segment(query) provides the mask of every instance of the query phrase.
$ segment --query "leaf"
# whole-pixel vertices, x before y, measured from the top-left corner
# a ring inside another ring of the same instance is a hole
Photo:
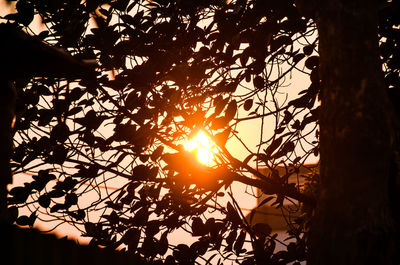
[[[70,134],[69,126],[64,123],[58,123],[52,130],[50,134],[50,139],[54,140],[60,143],[61,143],[65,142],[68,138]]]
[[[240,56],[240,62],[242,67],[245,67],[249,59],[250,51],[250,47],[247,47]]]
[[[234,244],[233,248],[234,248],[236,254],[239,255],[241,253],[242,247],[243,247],[246,235],[246,232],[243,230],[242,229],[235,243]]]
[[[154,236],[147,234],[141,246],[140,251],[142,253],[146,256],[151,257],[153,257],[157,255],[158,253],[158,248],[155,247],[157,243],[155,239],[154,240]]]
[[[225,251],[232,251],[232,249],[233,243],[234,243],[237,236],[237,230],[235,229],[231,231],[226,239],[227,247],[226,245]]]
[[[73,205],[76,205],[78,202],[78,196],[74,193],[68,193],[67,195],[66,193],[65,200],[64,204],[66,208],[68,208]]]
[[[222,112],[229,100],[229,98],[223,99],[224,98],[220,95],[214,99],[215,112],[214,113],[215,115],[219,115]]]
[[[305,55],[310,56],[312,54],[315,47],[315,44],[311,44],[303,47],[303,51]]]
[[[253,99],[248,99],[244,102],[243,106],[244,110],[249,111],[252,107],[253,103]]]
[[[54,213],[67,208],[64,206],[66,205],[58,203],[56,204],[52,207],[51,206],[50,213]]]
[[[32,86],[32,90],[36,92],[35,94],[43,96],[44,95],[52,95],[52,93],[47,86],[43,85],[39,85],[35,84]]]
[[[157,171],[155,175],[154,177],[154,172],[147,166],[142,164],[143,165],[139,165],[133,168],[132,173],[132,179],[136,181],[139,180],[151,180],[156,176],[158,172]]]
[[[295,144],[291,141],[286,142],[283,146],[280,152],[282,154],[280,154],[281,156],[291,152],[294,151],[295,147]]]
[[[34,15],[34,9],[32,4],[26,1],[17,1],[16,6],[17,11],[18,11],[17,15],[18,15],[17,20],[25,26],[27,26],[33,21]]]
[[[65,192],[63,190],[59,189],[54,189],[48,193],[48,196],[51,198],[59,198],[64,196],[65,194]]]
[[[319,63],[319,56],[312,56],[310,57],[305,61],[305,65],[308,69],[313,70],[313,69],[318,67]]]
[[[74,212],[68,212],[69,215],[79,221],[84,220],[84,219],[86,215],[85,211],[82,209],[80,209]]]
[[[231,100],[233,101],[230,101],[225,112],[225,117],[226,121],[230,121],[231,120],[235,117],[237,110],[237,104],[236,100]]]
[[[283,138],[282,140],[282,136],[279,137],[273,140],[271,144],[269,145],[265,151],[265,152],[267,156],[271,156],[271,154],[281,145]]]
[[[25,226],[30,224],[30,220],[29,217],[24,215],[25,216],[21,216],[17,218],[16,223],[21,226]]]
[[[229,201],[227,204],[227,210],[228,214],[227,215],[227,219],[232,222],[232,223],[236,225],[240,225],[242,222],[242,220],[238,213]]]
[[[228,128],[220,133],[216,134],[213,138],[219,147],[220,146],[225,146],[230,134],[231,130],[232,129]]]
[[[298,163],[302,158],[303,157],[299,156],[295,158],[292,162],[294,165],[298,164]]]
[[[68,154],[68,152],[64,147],[62,144],[55,146],[52,153],[48,158],[48,159],[46,162],[57,164],[61,164],[60,165],[64,164],[66,158]]]
[[[163,152],[164,148],[164,146],[158,146],[153,152],[151,156],[151,160],[155,162],[156,161],[160,158]]]
[[[281,127],[276,129],[275,130],[275,134],[277,135],[282,133],[283,131],[284,133],[285,127]]]
[[[202,256],[207,252],[209,245],[209,241],[204,239],[205,238],[200,238],[199,241],[194,242],[190,247],[191,250],[195,250],[194,251],[198,256]]]
[[[18,207],[14,206],[12,206],[7,208],[7,219],[8,219],[10,223],[14,223],[18,217]]]
[[[253,84],[256,89],[263,89],[265,84],[264,79],[264,78],[260,76],[256,76],[253,80]]]
[[[270,196],[266,198],[262,201],[262,202],[258,204],[257,208],[259,208],[273,199],[274,199],[274,196]]]
[[[43,40],[49,35],[49,31],[47,30],[43,30],[45,31],[41,31],[38,35],[38,39],[39,38]]]
[[[278,37],[277,38],[272,40],[270,44],[270,45],[271,52],[277,51],[279,49],[284,46],[292,45],[293,43],[293,42],[290,36],[284,35],[282,35]]]
[[[219,117],[214,119],[213,118],[211,125],[211,129],[216,130],[224,128],[227,126],[228,122],[225,117]]]
[[[113,1],[109,3],[111,6],[117,10],[121,11],[125,11],[127,7],[128,3],[129,5],[129,0],[116,0],[118,1]]]
[[[82,107],[78,106],[76,107],[75,107],[69,110],[68,112],[68,116],[72,116],[77,114],[81,112],[82,111]]]
[[[33,227],[34,223],[35,222],[37,217],[36,212],[35,210],[34,213],[33,211],[29,217],[29,226]]]
[[[208,229],[207,228],[199,217],[195,217],[194,219],[193,217],[192,228],[192,235],[195,236],[202,236],[208,233]]]
[[[13,196],[8,199],[10,204],[18,204],[26,202],[29,196],[31,191],[29,187],[13,187],[9,192],[10,196],[11,195]]]
[[[136,226],[145,225],[148,221],[150,213],[149,212],[147,207],[143,207],[137,211],[134,216],[131,220],[132,225]]]
[[[85,222],[84,226],[86,233],[87,236],[94,236],[96,233],[96,225],[94,223],[90,222]]]
[[[168,230],[162,234],[160,240],[159,239],[158,250],[158,254],[163,255],[168,251],[168,249],[169,245],[167,235],[168,237],[169,232]]]
[[[41,205],[44,209],[45,208],[49,207],[51,200],[49,196],[46,194],[44,194],[40,196],[38,200],[40,207]]]
[[[272,231],[272,229],[269,224],[263,223],[257,223],[252,227],[253,231],[257,237],[265,237],[269,235]]]
[[[299,53],[301,54],[296,54],[293,58],[293,63],[295,64],[302,60],[305,56],[303,53]]]

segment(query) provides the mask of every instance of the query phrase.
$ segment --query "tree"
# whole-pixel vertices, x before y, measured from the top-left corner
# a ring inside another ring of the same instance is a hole
[[[397,114],[388,94],[396,95],[399,88],[398,41],[399,1],[389,1],[283,1],[125,1],[50,2],[18,0],[17,13],[5,17],[27,27],[37,12],[49,28],[38,36],[82,59],[96,59],[100,65],[98,78],[72,82],[57,82],[50,78],[37,78],[18,88],[17,116],[13,167],[14,172],[33,172],[32,181],[10,190],[9,203],[18,225],[30,225],[47,214],[74,225],[95,244],[113,248],[122,248],[149,261],[162,260],[166,263],[190,264],[202,259],[207,252],[218,251],[222,260],[233,260],[249,264],[283,264],[306,260],[313,264],[394,264],[397,244],[396,190],[398,185],[397,154]],[[275,206],[285,208],[282,203],[289,198],[304,215],[290,223],[289,235],[294,239],[287,246],[287,251],[275,252],[276,238],[266,223],[251,224],[245,218],[230,189],[232,182],[241,182],[271,195],[262,204],[272,200]],[[201,128],[217,143],[219,151],[212,166],[201,165],[180,143]],[[310,156],[320,154],[320,174],[310,175],[307,188],[291,184],[287,181]],[[259,119],[262,125],[259,147],[252,151],[234,128],[243,122]],[[285,79],[295,70],[311,77],[309,86],[293,99],[278,98],[285,90]],[[170,245],[171,233],[181,227],[188,230],[196,240],[193,244]],[[250,153],[243,159],[236,159],[225,146],[230,138],[237,138]],[[268,118],[275,127],[270,137],[263,130]],[[111,192],[101,191],[100,187],[118,183],[119,188]],[[31,207],[31,214],[18,216],[17,208]],[[258,167],[268,167],[271,173],[263,176]],[[220,204],[223,193],[231,199],[225,205]],[[286,167],[285,174],[279,174],[278,166]],[[88,203],[85,198],[89,195],[97,197]],[[210,216],[211,209],[220,215]]]
[[[56,78],[69,78],[75,79],[84,76],[87,78],[93,78],[95,73],[93,67],[89,64],[75,59],[61,50],[45,44],[39,40],[27,34],[10,24],[0,24],[0,35],[7,36],[7,40],[0,44],[0,48],[3,52],[0,58],[0,71],[2,75],[0,79],[0,86],[3,91],[3,95],[1,99],[1,109],[2,117],[0,121],[1,130],[1,135],[3,150],[0,157],[0,170],[3,175],[0,182],[0,193],[1,197],[0,216],[0,222],[4,222],[7,218],[7,184],[12,183],[12,176],[10,163],[13,141],[12,125],[15,114],[16,94],[12,81],[24,79],[38,75]]]
[[[324,85],[321,95],[320,141],[321,155],[321,191],[314,225],[311,231],[311,249],[314,253],[311,260],[313,264],[330,264],[327,259],[333,258],[332,249],[341,254],[334,261],[343,264],[370,264],[383,263],[394,264],[393,255],[397,251],[395,242],[397,238],[393,237],[397,230],[396,209],[393,193],[398,193],[398,179],[397,160],[398,145],[397,141],[398,119],[390,102],[388,87],[388,78],[391,74],[398,80],[398,73],[389,57],[382,52],[391,40],[395,27],[387,23],[392,19],[398,22],[398,18],[391,17],[392,12],[383,2],[375,1],[346,3],[341,1],[331,1],[322,4],[316,13],[316,17],[319,35],[319,46],[321,75]],[[386,75],[386,85],[382,65],[386,58],[390,60],[389,72],[396,71]],[[389,88],[393,90],[398,86],[397,80],[395,85],[389,84]],[[381,55],[379,51],[379,38],[381,38]],[[320,239],[323,232],[324,240]],[[385,12],[379,13],[380,8]]]

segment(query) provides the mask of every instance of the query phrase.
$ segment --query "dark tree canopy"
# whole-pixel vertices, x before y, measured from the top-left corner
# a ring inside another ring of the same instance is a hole
[[[294,1],[239,0],[235,1],[210,0],[196,1],[139,0],[93,1],[53,1],[19,0],[16,5],[17,12],[4,18],[28,30],[34,14],[38,14],[46,28],[36,36],[47,43],[64,50],[81,60],[94,60],[98,63],[97,76],[76,81],[42,78],[16,81],[17,103],[12,167],[14,174],[30,173],[33,180],[9,191],[9,208],[17,224],[32,226],[37,218],[44,219],[48,216],[75,226],[96,245],[125,250],[149,261],[161,260],[167,264],[189,264],[201,261],[207,252],[219,254],[207,256],[212,264],[229,260],[251,264],[284,264],[307,260],[310,223],[316,205],[319,175],[312,170],[304,176],[298,172],[311,158],[319,155],[320,92],[323,82],[319,74],[318,35],[315,21],[304,10],[300,11]],[[399,21],[400,8],[399,1],[383,1],[379,16],[379,51],[388,93],[399,99],[400,80]],[[230,187],[236,181],[260,190],[270,196],[258,206],[268,203],[281,209],[289,224],[287,249],[276,253],[277,238],[267,223],[251,223],[252,214],[246,219]],[[206,132],[218,146],[214,165],[201,165],[195,158],[195,154],[184,149],[183,141],[200,130]],[[258,146],[249,146],[236,127],[251,120],[261,125],[261,131],[254,131],[254,137],[260,140]],[[308,76],[309,84],[297,91],[289,91],[286,86],[292,74]],[[192,235],[194,243],[181,242],[176,245],[171,243],[171,233],[182,228]],[[226,145],[230,140],[240,143],[247,154],[242,158],[233,157]],[[306,178],[305,184],[288,182],[291,175]],[[20,208],[30,209],[30,215],[17,214]],[[269,168],[267,175],[257,169]],[[114,191],[106,187],[118,187]]]

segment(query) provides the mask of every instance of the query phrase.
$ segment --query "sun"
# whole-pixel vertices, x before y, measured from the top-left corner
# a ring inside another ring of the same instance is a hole
[[[202,164],[210,166],[215,163],[216,158],[215,155],[218,151],[217,145],[213,142],[207,134],[201,130],[199,130],[197,134],[190,139],[186,141],[183,145],[186,150],[192,152],[196,152],[196,156],[198,161]]]

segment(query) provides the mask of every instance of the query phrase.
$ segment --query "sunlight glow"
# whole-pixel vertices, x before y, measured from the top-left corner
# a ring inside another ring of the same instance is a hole
[[[218,152],[217,145],[211,140],[209,136],[207,136],[204,132],[200,130],[195,136],[188,140],[183,144],[185,149],[190,152],[194,151],[196,154],[197,160],[202,164],[210,166],[216,161],[215,154]]]

